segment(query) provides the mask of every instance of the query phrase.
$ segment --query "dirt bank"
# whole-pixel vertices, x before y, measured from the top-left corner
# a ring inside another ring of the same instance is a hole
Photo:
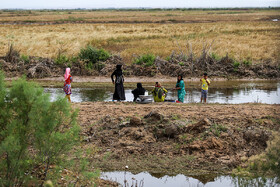
[[[98,102],[96,103],[84,103],[72,104],[76,108],[80,108],[79,118],[79,122],[83,129],[84,141],[84,147],[89,148],[95,151],[92,159],[92,163],[95,167],[99,167],[103,170],[124,170],[124,166],[128,166],[130,171],[147,171],[155,173],[165,173],[174,174],[179,173],[190,174],[215,172],[220,173],[230,172],[231,169],[243,164],[249,157],[261,153],[267,146],[267,142],[272,138],[271,131],[279,131],[280,127],[280,105],[246,104],[247,105],[189,104],[180,104],[160,103],[148,104],[144,105],[129,103]]]
[[[155,60],[152,66],[138,65],[135,64],[127,65],[121,57],[114,55],[112,56],[104,62],[99,62],[94,65],[98,66],[98,69],[90,69],[87,67],[85,62],[78,60],[77,61],[58,64],[55,60],[47,58],[33,57],[28,57],[27,62],[21,59],[18,53],[8,55],[5,57],[0,57],[0,68],[6,73],[6,77],[13,77],[25,75],[29,78],[36,78],[57,77],[63,75],[66,67],[71,67],[71,74],[74,76],[110,76],[113,71],[114,71],[116,64],[123,64],[123,72],[126,77],[137,77],[141,76],[148,77],[175,77],[182,74],[185,77],[200,77],[205,71],[212,77],[216,77],[228,79],[235,78],[260,78],[265,79],[280,78],[280,73],[279,64],[270,62],[266,62],[261,64],[250,64],[253,62],[238,62],[226,56],[220,59],[216,59],[206,54],[196,59],[192,57],[187,58],[186,56],[172,54],[169,60],[164,60],[158,57]]]

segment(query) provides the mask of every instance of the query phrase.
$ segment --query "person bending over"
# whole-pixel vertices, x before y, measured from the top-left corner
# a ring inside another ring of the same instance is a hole
[[[145,91],[147,91],[143,88],[141,83],[137,83],[137,88],[132,91],[132,92],[134,96],[133,102],[134,100],[134,103],[139,96],[140,95],[145,95]]]
[[[161,86],[162,85],[158,82],[156,82],[155,87],[152,91],[152,92],[154,99],[155,102],[164,102],[167,92],[167,90]]]

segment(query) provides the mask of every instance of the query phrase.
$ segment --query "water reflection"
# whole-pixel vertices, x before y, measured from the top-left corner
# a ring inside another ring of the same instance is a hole
[[[208,103],[227,103],[231,104],[248,103],[254,103],[280,104],[280,83],[277,83],[275,87],[265,88],[253,87],[251,86],[239,88],[223,88],[209,89],[208,98]],[[100,101],[111,101],[113,94],[114,89],[103,88],[105,89],[97,88],[72,88],[72,92],[71,99],[74,102]],[[200,102],[200,89],[196,88],[187,88],[186,90],[185,103],[189,103]],[[45,92],[50,93],[53,101],[58,95],[64,95],[62,88],[45,88]],[[166,99],[175,100],[177,99],[177,91],[167,90],[169,91]],[[133,94],[131,93],[132,89],[126,89],[125,92],[126,97],[126,101],[133,101]],[[147,90],[150,91],[150,88]],[[148,92],[145,94],[148,95]]]
[[[102,179],[114,181],[119,183],[123,186],[135,186],[154,187],[158,186],[163,187],[175,187],[173,186],[179,187],[194,186],[198,187],[202,186],[209,187],[223,187],[228,186],[226,187],[235,186],[280,186],[276,182],[276,178],[264,178],[248,179],[240,177],[224,176],[218,176],[215,174],[211,174],[192,176],[187,176],[180,174],[173,176],[166,175],[161,173],[156,174],[156,173],[151,174],[147,172],[143,172],[136,174],[130,172],[122,171],[116,171],[112,172],[104,172],[100,175]]]

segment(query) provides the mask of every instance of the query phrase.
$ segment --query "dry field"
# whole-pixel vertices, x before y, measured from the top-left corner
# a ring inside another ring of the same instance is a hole
[[[220,56],[228,54],[238,60],[247,59],[251,60],[255,63],[269,60],[279,62],[280,26],[279,22],[273,22],[272,19],[280,18],[280,13],[276,10],[255,10],[222,10],[216,11],[212,10],[206,11],[199,10],[193,11],[75,11],[47,11],[43,12],[37,11],[20,11],[10,12],[0,11],[0,57],[6,53],[9,43],[14,43],[15,47],[23,54],[28,55],[55,58],[59,50],[69,56],[77,55],[80,49],[88,44],[104,48],[114,53],[120,54],[128,64],[130,63],[134,55],[139,55],[147,53],[152,53],[164,58],[171,55],[172,51],[186,51],[186,43],[192,44],[192,49],[195,54],[199,55],[205,43],[210,43],[214,41],[212,48],[212,52]]]

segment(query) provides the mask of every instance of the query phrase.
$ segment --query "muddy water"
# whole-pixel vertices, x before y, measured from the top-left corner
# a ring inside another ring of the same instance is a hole
[[[155,187],[159,186],[162,187],[193,187],[191,186],[200,187],[204,186],[207,187],[216,187],[247,186],[276,186],[280,185],[276,183],[276,179],[261,179],[261,178],[249,180],[242,178],[227,176],[217,176],[212,174],[208,175],[191,176],[187,176],[180,174],[174,176],[170,176],[162,174],[151,174],[147,172],[143,172],[136,174],[132,174],[131,172],[119,171],[113,172],[102,172],[101,178],[117,182],[122,186]]]
[[[208,98],[208,103],[227,103],[231,104],[250,103],[280,104],[280,82],[267,82],[263,83],[255,82],[250,82],[246,83],[237,83],[230,85],[213,88],[209,87]],[[72,93],[71,98],[73,102],[103,101],[112,101],[112,98],[114,90],[113,88],[72,88]],[[200,102],[200,90],[197,86],[189,85],[186,90],[185,103],[191,103]],[[50,93],[52,100],[53,100],[60,95],[64,95],[62,88],[45,88],[45,92]],[[168,91],[167,99],[173,100],[177,99],[177,92],[172,90],[167,87]],[[132,89],[125,89],[126,101],[133,101]],[[150,91],[153,87],[146,87],[146,89]],[[148,95],[148,92],[145,94]]]

